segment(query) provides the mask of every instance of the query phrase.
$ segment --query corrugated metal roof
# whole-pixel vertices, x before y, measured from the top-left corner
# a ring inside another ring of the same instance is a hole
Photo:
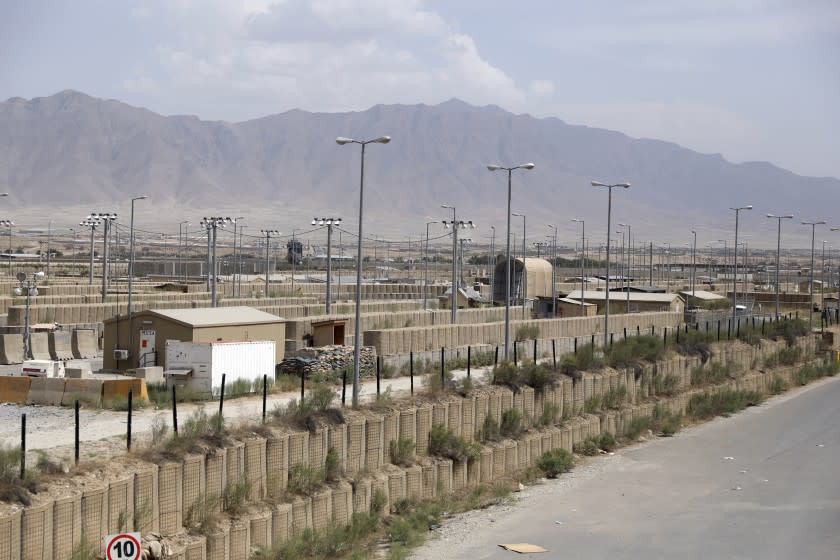
[[[187,325],[195,327],[205,327],[247,324],[262,324],[283,322],[281,317],[249,307],[191,308],[181,309],[158,309],[145,311],[151,314]]]
[[[695,290],[693,294],[691,290],[680,291],[680,293],[685,296],[688,297],[692,296],[700,300],[709,301],[719,300],[726,299],[723,295],[717,294],[713,292],[702,290]]]
[[[671,303],[676,299],[683,299],[678,293],[667,293],[663,294],[653,293],[649,293],[629,292],[630,296],[629,298],[631,302]],[[596,291],[586,290],[583,296],[584,300],[588,300],[601,301],[606,299],[606,292],[602,291]],[[627,301],[627,292],[620,293],[610,292],[610,301],[615,302]],[[580,290],[575,290],[568,294],[567,298],[579,300],[581,297]]]

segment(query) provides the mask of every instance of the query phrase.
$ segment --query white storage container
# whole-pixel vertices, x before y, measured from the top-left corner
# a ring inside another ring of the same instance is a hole
[[[275,341],[225,342],[185,342],[174,340],[166,340],[166,371],[167,385],[186,386],[206,396],[218,396],[221,390],[222,377],[225,373],[226,387],[238,380],[245,380],[251,383],[267,374],[273,381],[275,369]]]

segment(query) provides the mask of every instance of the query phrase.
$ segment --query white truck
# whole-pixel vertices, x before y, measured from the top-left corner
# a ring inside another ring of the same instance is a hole
[[[65,367],[64,363],[60,361],[40,360],[28,360],[23,362],[21,370],[21,376],[38,377],[50,377],[61,378],[65,377]]]
[[[275,341],[217,342],[184,342],[176,340],[166,340],[166,356],[164,376],[168,387],[173,385],[186,386],[206,397],[216,396],[220,394],[223,373],[225,376],[226,388],[238,380],[245,380],[252,383],[267,374],[273,381],[276,361]]]

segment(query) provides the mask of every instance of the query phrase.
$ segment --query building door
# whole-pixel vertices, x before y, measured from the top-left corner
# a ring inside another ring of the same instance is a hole
[[[156,359],[155,340],[156,330],[142,329],[140,332],[139,348],[138,355],[138,367],[147,367],[156,365]]]

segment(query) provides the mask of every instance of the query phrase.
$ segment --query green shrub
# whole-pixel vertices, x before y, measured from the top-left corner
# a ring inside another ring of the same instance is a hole
[[[30,494],[37,491],[37,480],[34,473],[27,471],[22,481],[20,477],[20,463],[22,454],[20,447],[8,447],[4,444],[0,444],[0,500],[5,502],[18,503],[27,506],[31,504]]]
[[[703,386],[713,384],[722,384],[731,377],[732,369],[730,365],[719,362],[713,362],[705,366],[699,366],[692,369],[691,376],[691,386]]]
[[[461,437],[454,435],[452,431],[440,424],[436,424],[432,428],[430,433],[429,454],[440,457],[448,458],[458,462],[463,462],[469,460],[474,460],[478,458],[481,450],[480,445],[474,442],[467,442]]]
[[[324,474],[324,479],[329,482],[336,482],[341,475],[340,463],[338,454],[335,448],[329,447],[325,457]]]
[[[500,427],[500,434],[504,437],[515,437],[522,433],[523,429],[522,422],[522,415],[517,409],[510,409],[502,412]]]
[[[619,409],[626,399],[627,393],[626,386],[622,384],[610,389],[602,398],[602,402],[601,404],[604,409]]]
[[[598,441],[598,447],[604,451],[609,452],[613,451],[617,448],[617,443],[615,438],[613,434],[605,431],[599,436]]]
[[[662,358],[665,352],[665,347],[663,341],[658,337],[647,335],[642,336],[627,338],[614,343],[608,349],[606,359],[609,366],[616,368],[630,368],[645,362],[654,362]]]
[[[390,447],[392,462],[397,465],[407,467],[413,465],[415,457],[414,456],[416,446],[414,440],[406,437],[400,436],[399,438],[390,442]]]
[[[827,376],[832,376],[836,374],[840,368],[840,364],[833,362],[830,362],[819,365],[806,365],[802,367],[794,373],[794,382],[799,385],[805,385],[817,379]]]
[[[560,474],[564,473],[574,465],[574,457],[567,450],[560,448],[545,451],[537,462],[537,467],[549,478],[555,478]]]
[[[289,423],[312,431],[317,427],[315,420],[320,417],[334,423],[339,424],[344,423],[344,416],[340,409],[333,406],[335,395],[329,386],[318,386],[308,391],[300,402],[294,399],[289,402],[285,407],[278,406],[271,412],[276,421]]]
[[[597,455],[599,450],[598,443],[594,438],[588,438],[584,440],[573,445],[574,452],[580,455],[591,456]]]
[[[518,327],[516,331],[515,340],[520,341],[538,339],[540,334],[540,330],[539,326],[535,325],[523,325]]]
[[[577,372],[586,371],[595,371],[603,368],[606,364],[603,353],[591,344],[587,344],[578,347],[577,353],[573,353],[565,354],[561,360],[561,371],[567,375],[573,375]]]
[[[688,415],[698,419],[706,419],[721,415],[727,415],[741,410],[746,407],[758,404],[763,400],[759,392],[726,389],[713,394],[706,393],[692,396],[687,407]]]
[[[511,361],[504,360],[494,367],[491,373],[492,377],[491,378],[492,383],[496,385],[506,386],[514,388],[518,387],[517,383],[519,373],[517,368]]]
[[[499,425],[491,416],[486,415],[482,426],[477,433],[477,437],[478,441],[485,443],[489,441],[497,441],[501,439],[501,435]]]
[[[787,385],[783,379],[779,376],[774,376],[769,387],[769,392],[774,395],[777,395],[787,390]]]
[[[247,478],[243,477],[237,482],[228,482],[224,490],[222,498],[222,507],[224,511],[233,514],[237,514],[242,512],[244,508],[251,490],[251,483]]]
[[[647,416],[642,417],[635,417],[626,425],[624,436],[628,439],[634,441],[640,437],[642,433],[651,429],[653,425],[653,418]]]
[[[70,560],[97,560],[99,557],[98,546],[91,543],[88,539],[83,537],[77,544],[72,547]]]
[[[560,406],[555,403],[544,403],[542,412],[535,422],[537,427],[544,427],[554,425],[555,421],[560,415]]]
[[[147,384],[147,392],[149,396],[149,400],[154,404],[156,408],[171,408],[172,404],[172,390],[162,383]],[[180,386],[176,388],[176,399],[178,403],[189,402],[199,402],[207,400],[206,395],[188,386]]]
[[[673,374],[666,374],[656,373],[653,378],[653,385],[656,395],[673,396],[678,392],[679,382],[679,378]]]
[[[594,395],[588,399],[584,403],[584,412],[588,414],[592,414],[602,409],[603,403],[603,398],[599,395]]]
[[[716,335],[713,331],[697,330],[690,330],[681,334],[679,344],[674,340],[674,347],[675,351],[683,355],[698,355],[702,356],[704,363],[711,354],[710,343],[716,340]]]
[[[437,395],[455,388],[454,377],[451,371],[444,370],[443,380],[441,376],[439,369],[437,371],[433,371],[425,376],[424,381],[424,387],[427,393],[431,395]]]
[[[305,464],[295,464],[289,468],[287,490],[290,494],[299,495],[310,495],[324,483],[325,479],[325,474],[323,469],[316,468]]]
[[[557,374],[549,368],[541,364],[532,362],[528,362],[521,367],[519,373],[519,382],[523,383],[533,388],[538,393],[542,393],[546,387],[553,387],[557,381]]]

